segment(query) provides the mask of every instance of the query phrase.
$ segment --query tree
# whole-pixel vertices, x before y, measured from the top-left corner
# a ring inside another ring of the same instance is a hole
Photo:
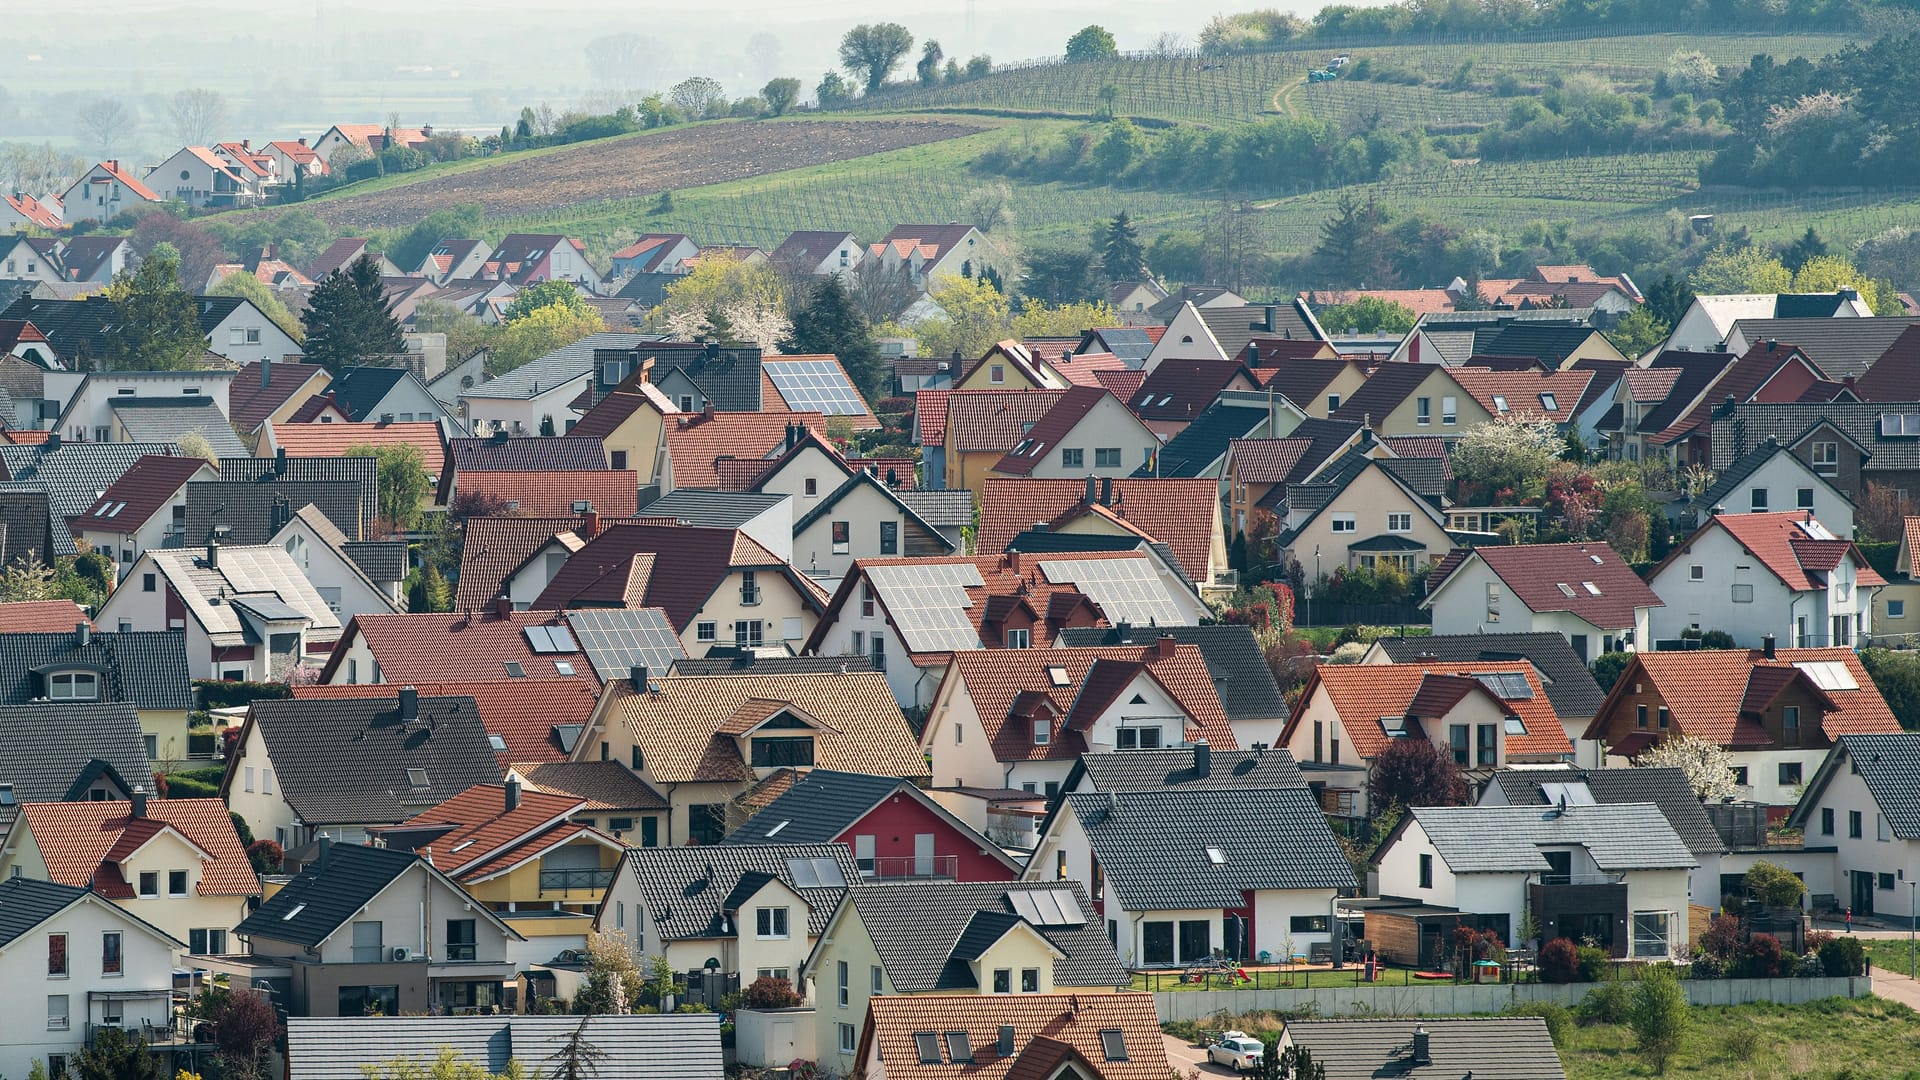
[[[1740,248],[1724,247],[1712,251],[1689,276],[1688,284],[1695,294],[1704,295],[1789,292],[1792,288],[1792,273],[1777,259],[1759,248],[1749,246]]]
[[[1171,230],[1158,235],[1148,248],[1147,257],[1148,265],[1154,268],[1166,279],[1177,282],[1198,282],[1205,276],[1205,239],[1201,233],[1191,230]]]
[[[1468,800],[1467,784],[1461,770],[1450,754],[1427,738],[1392,738],[1375,757],[1368,773],[1368,799],[1371,806],[1431,807],[1464,805]]]
[[[1091,24],[1074,33],[1066,43],[1065,60],[1070,63],[1118,59],[1119,53],[1114,36],[1101,25]]]
[[[490,347],[496,336],[493,328],[483,323],[475,316],[447,302],[428,298],[420,301],[415,307],[412,319],[414,331],[424,334],[437,333],[446,335],[447,356],[450,363],[466,359],[479,349]]]
[[[787,77],[771,79],[761,89],[760,95],[767,104],[768,113],[776,117],[784,115],[793,108],[798,99],[802,84],[798,78]]]
[[[1792,282],[1792,292],[1829,293],[1852,288],[1876,315],[1887,316],[1902,314],[1904,308],[1890,283],[1873,279],[1859,272],[1853,263],[1842,257],[1829,255],[1812,255],[1796,269]]]
[[[1528,484],[1544,477],[1558,454],[1562,444],[1557,428],[1550,420],[1497,419],[1469,427],[1454,446],[1452,457],[1455,477],[1463,485],[1471,484],[1485,496],[1505,490],[1518,491]]]
[[[1251,203],[1244,200],[1237,202],[1223,199],[1213,214],[1208,217],[1202,258],[1205,275],[1212,280],[1236,289],[1244,289],[1255,279],[1261,261],[1257,237],[1254,232],[1255,210]]]
[[[1633,762],[1636,767],[1674,767],[1682,770],[1695,794],[1704,801],[1717,801],[1738,796],[1739,788],[1729,753],[1716,744],[1684,735],[1666,737],[1637,756]]]
[[[1382,334],[1403,335],[1412,329],[1417,317],[1413,311],[1398,303],[1372,296],[1357,296],[1351,303],[1325,305],[1316,310],[1316,319],[1330,332],[1345,331],[1360,334]]]
[[[804,997],[796,992],[788,979],[770,976],[760,976],[743,989],[743,1003],[746,1007],[756,1009],[774,1009],[795,1007],[804,1003]]]
[[[781,346],[782,351],[801,354],[832,354],[838,358],[850,378],[870,403],[883,397],[888,372],[873,339],[870,326],[839,277],[829,274],[820,279],[803,305],[794,309],[791,315],[791,335]]]
[[[1145,134],[1129,119],[1123,117],[1110,120],[1107,125],[1107,132],[1093,148],[1092,163],[1104,182],[1115,183],[1138,161],[1147,155],[1150,148]]]
[[[638,34],[626,32],[594,37],[584,48],[591,78],[596,85],[618,88],[647,84],[640,71],[643,64],[654,52],[654,46]]]
[[[379,446],[361,445],[349,447],[344,454],[348,457],[369,457],[377,459],[377,495],[383,515],[396,530],[409,530],[418,524],[429,488],[423,453],[412,444],[396,443]]]
[[[1616,651],[1603,654],[1596,658],[1591,667],[1591,673],[1603,692],[1610,691],[1633,658],[1634,654],[1621,651]]]
[[[854,305],[872,325],[894,320],[920,294],[905,266],[890,268],[880,258],[865,258],[857,265],[846,284]]]
[[[556,305],[563,307],[571,314],[579,315],[594,310],[581,293],[579,287],[566,280],[548,280],[537,283],[518,292],[502,314],[502,321],[509,324],[545,307]]]
[[[119,99],[102,97],[93,99],[81,107],[75,117],[87,149],[103,157],[114,155],[137,122],[137,118],[131,108]]]
[[[1643,965],[1639,971],[1629,1013],[1629,1025],[1635,1036],[1638,1050],[1658,1074],[1664,1074],[1668,1062],[1676,1051],[1689,1021],[1689,1000],[1673,968],[1662,965]]]
[[[1012,337],[1023,340],[1032,338],[1078,336],[1088,329],[1116,325],[1120,319],[1104,301],[1049,305],[1043,302],[1028,303],[1011,321]]]
[[[114,325],[105,337],[106,359],[120,370],[190,370],[198,367],[206,348],[206,338],[200,327],[194,298],[180,285],[178,253],[170,244],[157,245],[136,269],[119,274],[104,293],[114,308]]]
[[[1910,731],[1920,730],[1920,655],[1912,651],[1870,648],[1860,651],[1860,658],[1874,684],[1903,729]]]
[[[208,295],[240,297],[250,301],[278,327],[297,342],[304,340],[304,331],[297,317],[292,314],[274,291],[253,274],[242,269],[229,274],[208,291]]]
[[[429,561],[411,575],[413,580],[407,591],[408,612],[412,613],[443,612],[451,609],[451,591],[447,582],[436,564]]]
[[[1670,334],[1671,326],[1663,321],[1646,305],[1637,305],[1604,334],[1620,352],[1629,359],[1636,359],[1660,345]]]
[[[839,47],[839,54],[843,67],[857,78],[865,79],[865,92],[872,94],[883,88],[887,79],[904,56],[913,48],[913,37],[904,27],[896,23],[859,24],[844,35]]]
[[[1912,499],[1899,489],[1877,481],[1870,481],[1865,485],[1856,514],[1856,525],[1860,540],[1877,542],[1896,543],[1903,539],[1905,518],[1914,515],[1915,509]]]
[[[575,1013],[623,1015],[631,1013],[633,1005],[638,1003],[644,990],[645,981],[625,933],[614,931],[606,933],[588,932],[586,977],[572,1004]]]
[[[701,75],[682,80],[670,90],[670,100],[691,119],[702,119],[711,115],[725,103],[724,88],[715,80]]]
[[[932,87],[939,81],[944,53],[937,40],[929,39],[923,45],[921,56],[916,65],[916,75],[922,87]]]
[[[1069,247],[1033,248],[1026,255],[1027,268],[1021,282],[1022,293],[1031,299],[1053,303],[1066,303],[1084,300],[1095,294],[1093,255],[1087,248]]]
[[[216,265],[230,260],[224,244],[211,232],[200,225],[163,212],[149,212],[140,215],[128,237],[135,251],[145,258],[150,258],[155,248],[162,244],[171,245],[175,251],[180,285],[191,293],[206,288]]]
[[[302,318],[307,337],[305,348],[306,360],[324,365],[332,374],[373,357],[401,353],[404,347],[399,327],[384,296],[379,268],[370,256],[363,255],[347,267],[335,270],[315,285]]]
[[[70,1068],[78,1080],[160,1080],[156,1060],[145,1040],[116,1027],[101,1026],[94,1029],[92,1044],[78,1052]]]
[[[394,238],[390,237],[384,253],[397,267],[410,268],[420,265],[428,254],[444,239],[479,236],[484,228],[483,208],[477,203],[461,203],[432,211]]]
[[[983,279],[944,275],[936,282],[930,296],[942,312],[920,322],[916,329],[924,352],[932,356],[947,356],[957,353],[964,359],[978,358],[999,341],[1006,339],[1011,329],[1010,303],[993,284]]]
[[[39,562],[38,553],[30,550],[18,556],[0,572],[0,603],[7,603],[50,600],[58,598],[54,585],[56,572],[53,567]]]
[[[1127,212],[1122,210],[1106,224],[1100,247],[1102,273],[1108,282],[1125,282],[1144,281],[1149,277],[1146,256],[1140,244],[1138,235]]]
[[[727,254],[702,256],[692,272],[667,285],[663,302],[649,314],[649,324],[682,337],[692,338],[706,336],[723,341],[752,341],[771,351],[791,331],[779,272],[766,262],[749,263]]]
[[[605,324],[598,311],[590,308],[585,313],[576,313],[565,305],[549,304],[501,327],[488,355],[487,366],[489,375],[501,374],[595,333],[605,330]]]
[[[233,1080],[261,1080],[267,1056],[280,1037],[282,1029],[276,1010],[266,998],[251,992],[228,992],[217,1013],[209,1017],[214,1029],[223,1077]]]
[[[1810,224],[1801,237],[1783,250],[1781,254],[1782,262],[1791,270],[1797,273],[1811,258],[1828,255],[1828,247]]]
[[[195,428],[182,433],[174,442],[182,457],[198,457],[214,465],[217,469],[219,465],[219,457],[202,430]]]
[[[846,106],[854,98],[854,86],[835,71],[828,71],[822,77],[815,90],[816,103],[823,111]]]
[[[1766,861],[1756,861],[1746,872],[1743,880],[1748,893],[1763,906],[1775,908],[1799,908],[1807,888],[1799,877],[1782,867]]]
[[[597,1075],[600,1062],[607,1056],[606,1052],[586,1039],[586,1029],[592,1018],[588,1016],[583,1018],[559,1049],[547,1059],[553,1066],[546,1074],[554,1080],[588,1080]]]
[[[196,88],[181,90],[172,95],[167,104],[168,118],[172,134],[183,145],[201,147],[209,146],[218,139],[227,123],[227,102],[223,95],[213,90]]]

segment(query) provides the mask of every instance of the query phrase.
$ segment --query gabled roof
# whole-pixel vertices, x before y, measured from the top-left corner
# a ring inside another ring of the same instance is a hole
[[[1853,384],[1853,391],[1864,401],[1897,401],[1912,397],[1913,388],[1920,385],[1920,326],[1908,326]]]
[[[567,512],[580,500],[590,501],[597,512],[607,515],[631,515],[636,508],[638,497],[638,476],[634,470],[608,470],[603,457],[595,469],[539,472],[523,471],[486,472],[470,470],[458,472],[453,482],[458,493],[505,502],[510,510],[536,515],[554,515]]]
[[[450,1050],[459,1060],[462,1071],[469,1065],[488,1075],[504,1075],[516,1064],[544,1072],[548,1066],[530,1064],[552,1062],[577,1034],[605,1055],[597,1061],[594,1075],[601,1080],[722,1080],[724,1073],[718,1013],[697,1014],[568,1016],[564,1015],[506,1015],[288,1018],[286,1037],[288,1072],[304,1080],[363,1080],[366,1071],[401,1058],[416,1060],[424,1046]]]
[[[1871,480],[1876,473],[1920,468],[1920,439],[1904,433],[1901,417],[1920,413],[1920,400],[1909,401],[1798,403],[1792,404],[1738,403],[1731,412],[1716,411],[1712,444],[1714,468],[1722,469],[1771,435],[1790,448],[1799,446],[1811,438],[1828,441],[1827,431],[1836,433],[1864,457],[1863,473]]]
[[[591,679],[559,679],[509,678],[496,669],[490,677],[450,681],[407,680],[403,683],[298,685],[292,688],[293,698],[305,700],[375,699],[385,703],[393,700],[399,685],[413,686],[422,696],[472,698],[488,737],[497,736],[506,748],[494,751],[499,763],[564,761],[571,747],[562,745],[555,729],[567,725],[586,725],[597,704],[597,687]]]
[[[1829,488],[1832,494],[1849,503],[1853,501],[1824,478],[1817,477],[1810,466],[1791,453],[1770,435],[1766,440],[1752,449],[1719,472],[1713,486],[1694,501],[1694,505],[1707,508],[1719,507],[1751,476],[1757,472],[1777,455],[1784,454],[1806,477],[1818,479],[1819,483]]]
[[[1435,373],[1449,370],[1439,365],[1419,363],[1383,363],[1377,367],[1359,387],[1343,401],[1330,419],[1347,422],[1382,421]]]
[[[877,1057],[885,1062],[886,1076],[900,1080],[1044,1080],[1060,1076],[1088,1076],[1111,1080],[1158,1080],[1170,1070],[1151,997],[1142,992],[1086,995],[929,995],[877,996],[872,998],[858,1053],[854,1080],[874,1080],[868,1064]],[[945,1064],[922,1062],[916,1037],[930,1034],[945,1051]],[[964,1033],[969,1061],[952,1060],[954,1038],[947,1032]],[[1011,1033],[1013,1053],[1002,1056],[998,1049],[1002,1032]],[[1117,1060],[1108,1054],[1107,1040],[1116,1040],[1125,1057]]]
[[[1660,354],[1647,367],[1652,370],[1673,369],[1679,372],[1659,402],[1640,416],[1639,430],[1651,433],[1661,432],[1692,410],[1713,383],[1739,359],[1736,354],[1725,352],[1693,352],[1669,350]],[[1629,387],[1638,390],[1639,384],[1630,382]]]
[[[1772,379],[1787,367],[1797,364],[1805,368],[1816,382],[1826,379],[1826,373],[1797,347],[1768,340],[1756,343],[1721,373],[1701,395],[1699,400],[1685,415],[1675,418],[1662,431],[1642,425],[1658,442],[1669,443],[1696,433],[1709,432],[1713,413],[1729,399],[1736,403],[1758,399]]]
[[[131,173],[122,168],[118,160],[108,160],[97,163],[82,180],[94,179],[91,175],[94,170],[99,170],[126,187],[133,193],[148,201],[158,202],[163,200],[143,183],[133,177]]]
[[[1167,543],[1187,572],[1204,575],[1209,564],[1217,502],[1217,486],[1213,480],[1177,478],[1126,478],[1111,481],[1112,499],[1107,505],[1084,497],[1093,481],[1074,479],[1037,479],[988,477],[981,489],[978,552],[1003,551],[1016,534],[1043,523],[1054,530],[1089,513],[1101,513],[1116,525],[1139,533],[1147,540]]]
[[[133,884],[123,876],[118,864],[163,831],[172,833],[200,854],[200,878],[195,891],[200,896],[258,896],[261,888],[224,803],[215,798],[147,799],[144,814],[135,814],[131,802],[37,802],[24,804],[21,809],[51,879],[65,885],[88,887],[112,899],[132,899],[136,894]]]
[[[1391,664],[1323,665],[1315,669],[1279,741],[1288,744],[1317,693],[1324,690],[1358,758],[1372,759],[1393,739],[1382,720],[1438,720],[1467,694],[1479,694],[1497,703],[1504,713],[1520,718],[1525,733],[1504,736],[1509,757],[1555,757],[1572,753],[1573,747],[1532,666],[1524,662],[1462,664],[1427,661]],[[1527,682],[1525,696],[1505,697],[1494,680],[1481,677],[1517,673]]]
[[[748,490],[787,448],[792,425],[798,424],[819,434],[825,431],[825,416],[820,413],[713,412],[676,415],[667,426],[665,438],[674,487],[726,490]],[[730,465],[741,465],[741,473],[732,472]]]
[[[1909,327],[1920,323],[1920,316],[1892,316],[1886,317],[1846,318],[1825,317],[1756,319],[1743,318],[1735,322],[1729,333],[1729,339],[1736,335],[1751,346],[1770,340],[1792,343],[1832,378],[1839,379],[1864,375]]]
[[[383,698],[304,698],[256,701],[250,709],[241,740],[258,727],[283,797],[301,820],[314,828],[329,824],[395,824],[475,784],[499,782],[503,776],[473,697],[418,697],[416,718],[403,721],[396,686]],[[223,797],[232,787],[237,766],[230,763],[222,788]],[[416,784],[415,770],[425,771],[425,785]]]
[[[271,441],[279,448],[285,449],[289,457],[343,458],[351,448],[362,446],[380,447],[399,445],[411,446],[420,452],[425,472],[432,477],[438,477],[445,467],[447,442],[439,423],[429,422],[358,423],[287,423],[272,426]]]
[[[96,671],[101,677],[101,701],[126,701],[143,710],[191,710],[194,702],[183,635],[173,632],[90,632],[84,644],[80,642],[73,625],[85,618],[74,618],[70,601],[61,601],[69,606],[66,629],[56,632],[0,631],[0,704],[23,705],[48,696],[43,676],[51,670],[64,667]],[[8,616],[9,609],[26,605],[0,605],[0,625],[13,625]]]
[[[378,465],[376,459],[359,457],[291,458],[286,459],[247,457],[223,458],[219,463],[221,481],[230,484],[251,483],[260,489],[251,496],[234,490],[223,490],[220,500],[208,505],[230,507],[222,516],[222,523],[235,525],[233,536],[241,542],[262,542],[277,531],[269,516],[259,512],[259,507],[284,494],[294,509],[315,502],[350,539],[371,534],[378,514]],[[189,488],[189,529],[195,526],[194,488]],[[347,500],[340,487],[351,483],[358,492],[357,499]],[[205,538],[207,523],[202,523],[197,532],[189,532],[197,541]],[[296,494],[290,485],[308,484],[306,498]],[[259,528],[258,540],[239,539],[250,535],[248,528]]]
[[[1563,768],[1497,769],[1491,781],[1499,787],[1508,804],[1519,806],[1555,805],[1558,793],[1567,788],[1584,789],[1597,804],[1634,803],[1655,803],[1676,833],[1695,855],[1723,854],[1727,848],[1681,768],[1656,767],[1577,769],[1570,766]]]
[[[1462,367],[1449,370],[1453,379],[1493,417],[1532,421],[1546,419],[1558,424],[1571,423],[1595,375],[1589,371],[1511,372]]]
[[[533,604],[537,610],[553,610],[577,607],[659,607],[675,628],[684,631],[712,596],[736,570],[748,569],[778,573],[789,581],[805,606],[816,610],[824,605],[825,595],[809,580],[738,529],[639,524],[606,529],[570,556]]]
[[[7,479],[45,489],[52,515],[62,519],[86,512],[101,492],[118,479],[143,456],[172,454],[175,448],[167,444],[115,443],[63,443],[56,448],[46,444],[0,447],[0,461]]]
[[[86,611],[69,598],[43,601],[20,601],[0,603],[0,634],[50,633],[72,635],[75,627],[82,622],[92,625]]]
[[[1591,718],[1600,710],[1606,695],[1564,636],[1554,631],[1521,633],[1440,635],[1416,637],[1382,637],[1375,646],[1391,663],[1414,663],[1427,656],[1438,662],[1455,665],[1529,663],[1534,669],[1556,714],[1563,718]]]
[[[366,252],[368,238],[337,238],[313,260],[307,271],[307,276],[316,283],[335,270],[343,270],[352,262]]]
[[[1920,735],[1904,731],[1873,734],[1842,734],[1806,787],[1789,821],[1790,825],[1806,828],[1808,817],[1834,776],[1839,775],[1843,766],[1863,782],[1893,835],[1902,840],[1920,840]]]
[[[10,877],[0,883],[0,948],[5,947],[90,895],[86,889],[25,877]]]
[[[273,361],[268,368],[268,385],[263,387],[260,378],[260,361],[252,361],[242,366],[229,388],[229,417],[234,426],[243,431],[252,431],[269,418],[272,414],[326,370],[322,365],[291,362]]]
[[[446,445],[456,473],[477,472],[577,472],[607,470],[604,451],[598,440],[586,438],[522,437],[461,437],[447,440]]]
[[[1664,869],[1691,869],[1699,864],[1657,806],[1649,802],[1559,807],[1529,806],[1418,807],[1407,810],[1408,820],[1418,822],[1439,855],[1454,873],[1541,873],[1551,869],[1541,847],[1582,846],[1603,874]],[[1392,844],[1406,828],[1404,821],[1387,843]]]
[[[124,429],[130,442],[178,444],[189,433],[197,433],[205,439],[215,453],[221,456],[244,456],[248,448],[239,439],[216,403],[207,396],[174,398],[115,398],[107,402],[115,418]]]
[[[101,274],[117,251],[129,242],[125,236],[82,235],[68,240],[60,255],[71,280],[89,282],[104,280]]]
[[[1253,378],[1238,361],[1170,358],[1162,362],[1146,377],[1139,390],[1127,400],[1128,407],[1144,420],[1191,421],[1206,410],[1233,379],[1244,375],[1250,383]]]
[[[456,880],[470,884],[489,879],[522,864],[556,847],[582,839],[611,848],[622,847],[617,839],[586,826],[569,822],[566,818],[586,807],[586,800],[566,795],[521,790],[515,806],[508,807],[508,787],[503,784],[478,784],[397,825],[381,831],[390,846],[400,846],[424,854],[430,851],[435,866]]]
[[[1594,542],[1477,547],[1468,552],[1465,561],[1480,559],[1520,602],[1535,613],[1566,611],[1601,629],[1634,628],[1637,609],[1666,605],[1612,548],[1603,542]],[[1447,576],[1429,582],[1429,593],[1422,606],[1430,606],[1447,583],[1458,576],[1458,564]]]
[[[790,233],[771,253],[771,258],[774,263],[806,267],[810,269],[831,255],[844,243],[852,242],[857,250],[861,248],[851,231],[810,231],[802,230]]]
[[[956,245],[976,229],[971,224],[949,223],[944,225],[928,224],[897,224],[878,244],[872,245],[873,253],[878,254],[889,247],[905,253],[917,250],[930,263],[939,261]]]
[[[738,908],[729,903],[743,877],[757,876],[762,886],[776,879],[807,903],[806,937],[819,936],[848,890],[847,885],[862,880],[849,846],[825,843],[817,844],[729,844],[689,847],[630,848],[617,872],[637,883],[650,920],[649,939],[671,941],[729,938],[741,933]],[[826,884],[832,879],[820,871],[837,871],[842,884]]]
[[[967,390],[963,391],[921,391],[923,395],[942,395],[922,402],[932,412],[921,421],[922,442],[926,445],[946,445],[949,454],[980,452],[1005,453],[1029,433],[1066,394],[1065,390]],[[943,408],[934,409],[936,402],[945,404]]]
[[[725,838],[725,844],[822,843],[837,842],[845,831],[895,796],[912,801],[975,844],[978,851],[1001,862],[1013,874],[1021,869],[995,844],[958,819],[909,780],[895,777],[880,777],[815,768],[798,777],[793,784]]]
[[[1686,556],[1693,543],[1707,532],[1717,528],[1726,532],[1742,549],[1753,556],[1788,589],[1797,592],[1824,590],[1829,586],[1829,575],[1844,557],[1850,556],[1856,568],[1855,584],[1872,587],[1886,584],[1851,541],[1836,538],[1806,510],[1787,512],[1715,515],[1673,550],[1649,575],[1655,580],[1679,558]]]
[[[932,523],[922,518],[912,505],[903,499],[889,486],[869,471],[861,470],[855,472],[793,524],[794,535],[798,536],[819,521],[824,520],[842,500],[863,488],[871,489],[887,502],[892,504],[912,524],[918,526],[923,538],[931,542],[935,548],[950,553],[959,546],[949,539]]]
[[[1288,715],[1288,708],[1251,628],[1243,625],[1215,624],[1199,626],[1171,626],[1150,628],[1138,626],[1067,628],[1055,636],[1058,643],[1071,647],[1095,647],[1142,643],[1158,637],[1172,637],[1177,643],[1196,646],[1206,664],[1222,708],[1229,721],[1235,723],[1280,718]]]
[[[303,620],[306,639],[315,642],[336,641],[342,628],[338,618],[288,553],[281,547],[267,546],[221,546],[216,566],[207,565],[204,549],[170,550],[149,549],[144,555],[180,599],[187,615],[201,626],[216,647],[262,644],[253,623],[237,614],[241,607],[264,613],[267,605],[276,605],[274,614]]]
[[[530,628],[549,628],[563,625],[558,613],[550,611],[515,611],[503,617],[486,605],[472,613],[363,614],[356,617],[343,638],[360,641],[370,649],[386,682],[393,685],[502,679],[510,676],[506,663],[518,664],[527,679],[573,678],[590,684],[596,680],[579,648],[535,652],[527,633]],[[321,677],[323,683],[338,677],[345,648],[336,649]],[[555,665],[570,662],[575,672],[571,677],[561,674]]]
[[[1638,680],[1650,684],[1670,711],[1673,725],[1686,734],[1724,747],[1749,736],[1750,714],[1763,708],[1792,682],[1810,688],[1832,705],[1818,717],[1819,728],[1828,740],[1844,734],[1884,734],[1902,729],[1855,653],[1845,647],[1821,649],[1777,649],[1775,659],[1767,659],[1762,650],[1714,649],[1636,653],[1586,733],[1587,738],[1602,739],[1613,704]],[[1815,665],[1825,682],[1817,679],[1800,665]],[[1855,689],[1843,688],[1851,680]]]
[[[1238,307],[1196,307],[1197,312],[1228,359],[1240,358],[1251,339],[1257,335],[1273,335],[1302,340],[1325,340],[1326,336],[1317,323],[1305,302],[1297,299],[1285,304],[1261,306],[1253,305]]]
[[[371,533],[365,522],[364,488],[352,480],[309,481],[268,479],[264,481],[222,478],[190,481],[185,488],[185,515],[182,528],[182,544],[196,546],[204,543],[217,525],[229,530],[222,542],[230,544],[268,544],[296,511],[311,505],[344,538],[358,539]],[[296,458],[288,460],[332,463],[352,460],[373,463],[375,459],[345,458]]]
[[[633,392],[621,391],[610,393],[587,411],[567,432],[567,436],[599,441],[613,434],[630,418],[644,407],[651,407],[664,416],[679,412],[677,407],[651,383],[639,383]]]
[[[63,226],[55,202],[44,203],[27,194],[19,193],[12,195],[0,195],[0,201],[7,205],[30,225],[45,229],[56,230]]]
[[[457,611],[476,611],[491,606],[505,580],[535,552],[557,534],[564,532],[583,534],[587,527],[585,519],[579,516],[537,517],[533,516],[503,515],[471,518],[467,523],[461,554],[461,567],[454,603]]]
[[[1292,1044],[1311,1052],[1313,1062],[1325,1069],[1325,1080],[1374,1080],[1381,1077],[1469,1076],[1476,1080],[1565,1080],[1566,1075],[1545,1020],[1537,1017],[1427,1017],[1416,1020],[1379,1018],[1287,1021],[1286,1030]],[[1408,1058],[1416,1027],[1425,1031],[1431,1066],[1410,1067]]]
[[[1312,405],[1335,379],[1356,365],[1345,359],[1288,359],[1254,368],[1251,373],[1262,388],[1270,388],[1302,408]]]
[[[1565,362],[1568,356],[1585,345],[1600,332],[1591,326],[1541,321],[1510,321],[1489,332],[1476,332],[1474,351],[1478,353],[1505,356],[1533,356],[1556,368]],[[1602,336],[1601,340],[1610,351],[1612,347]]]
[[[96,762],[129,785],[140,783],[149,772],[138,713],[131,702],[110,703],[48,703],[0,707],[0,783],[12,784],[18,802],[41,802],[86,797],[74,791],[77,780]]]
[[[1061,893],[1071,907],[1063,922],[1029,926],[1065,957],[1054,961],[1053,976],[1056,987],[1122,987],[1128,982],[1098,914],[1078,881],[1029,881],[978,883],[932,882],[870,884],[849,890],[844,903],[860,917],[895,994],[911,995],[943,990],[979,990],[967,963],[951,955],[969,924],[980,911],[1012,916],[1020,914],[1011,897],[1021,893]],[[951,1001],[1014,1000],[1002,997],[959,997]],[[873,1001],[912,1000],[877,996]]]
[[[458,892],[459,886],[417,855],[390,849],[342,843],[333,845],[321,859],[309,865],[238,925],[234,932],[245,938],[263,937],[316,949],[335,934],[363,908],[415,866]],[[522,937],[483,904],[471,907],[512,941]]]
[[[573,796],[587,801],[587,811],[667,809],[670,803],[623,764],[611,761],[545,761],[515,763],[508,767],[529,789]]]
[[[199,457],[148,455],[140,458],[101,493],[99,498],[81,514],[66,520],[70,527],[135,532],[163,507],[202,469],[213,470],[209,462]]]
[[[1061,787],[1068,792],[1078,790],[1083,779],[1095,792],[1151,791],[1172,789],[1238,790],[1305,786],[1305,781],[1291,753],[1283,749],[1210,751],[1207,772],[1198,771],[1195,749],[1175,749],[1101,752],[1082,755]]]

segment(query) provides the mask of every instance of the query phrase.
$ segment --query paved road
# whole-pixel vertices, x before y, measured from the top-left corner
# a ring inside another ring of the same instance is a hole
[[[1184,1076],[1191,1071],[1199,1071],[1202,1075],[1234,1076],[1233,1071],[1208,1061],[1205,1048],[1191,1046],[1185,1038],[1162,1034],[1169,1063],[1177,1075]]]
[[[1899,1002],[1920,1011],[1920,984],[1902,974],[1898,974],[1882,969],[1877,968],[1872,971],[1872,987],[1875,995],[1891,1001]]]

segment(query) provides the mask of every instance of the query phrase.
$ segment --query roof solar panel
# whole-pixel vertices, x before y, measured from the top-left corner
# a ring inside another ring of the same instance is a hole
[[[967,612],[974,604],[965,589],[985,586],[975,565],[938,563],[867,567],[867,575],[912,652],[933,652],[978,647],[979,634]]]
[[[654,672],[665,674],[674,661],[686,655],[677,635],[660,609],[643,608],[639,609],[578,609],[565,613],[571,632],[563,627],[549,628],[556,634],[566,634],[565,641],[570,647],[577,637],[579,651],[584,651],[596,674],[603,682],[629,676],[633,665],[644,665]]]
[[[762,367],[790,408],[799,411],[816,411],[829,415],[861,415],[867,412],[865,403],[836,362],[821,360],[770,360],[763,360]]]
[[[1099,607],[1109,622],[1128,622],[1138,626],[1155,625],[1163,626],[1184,625],[1188,622],[1144,558],[1120,559],[1045,560],[1039,566],[1049,581],[1056,583],[1070,582]]]

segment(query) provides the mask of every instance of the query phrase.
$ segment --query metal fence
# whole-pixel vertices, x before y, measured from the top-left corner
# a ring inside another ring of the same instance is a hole
[[[1295,624],[1302,626],[1337,626],[1360,625],[1385,626],[1431,624],[1431,612],[1419,609],[1411,602],[1396,604],[1348,604],[1320,598],[1310,598],[1296,606]]]

